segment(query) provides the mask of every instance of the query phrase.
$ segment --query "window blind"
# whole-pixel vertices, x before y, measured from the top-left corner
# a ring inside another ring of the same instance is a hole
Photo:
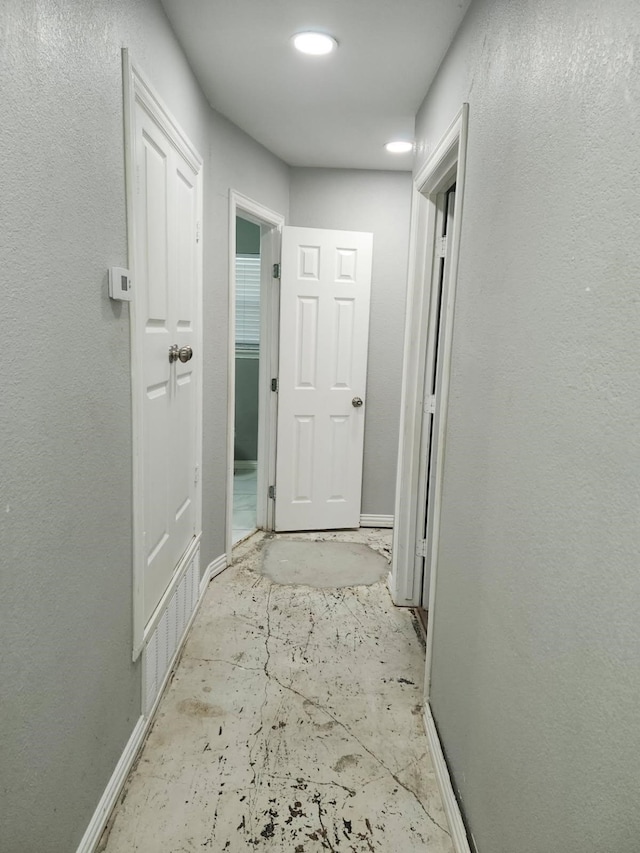
[[[259,255],[237,254],[236,259],[236,354],[251,357],[258,357],[259,352],[260,332],[260,272],[261,264]]]

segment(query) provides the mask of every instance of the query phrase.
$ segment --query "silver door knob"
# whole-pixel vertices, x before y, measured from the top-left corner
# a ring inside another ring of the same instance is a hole
[[[188,362],[193,356],[193,351],[191,346],[184,346],[178,350],[177,356],[182,363]]]
[[[169,347],[169,362],[172,363],[178,359],[179,355],[179,349],[177,343]]]
[[[359,397],[354,397],[352,400],[352,405],[357,408],[362,406],[363,404],[363,400]]]

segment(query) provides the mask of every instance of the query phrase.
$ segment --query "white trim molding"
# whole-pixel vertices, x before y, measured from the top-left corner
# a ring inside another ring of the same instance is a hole
[[[453,233],[451,237],[446,305],[445,327],[442,333],[444,340],[441,369],[439,410],[434,423],[434,436],[440,447],[437,458],[433,506],[431,518],[431,531],[427,538],[428,550],[425,562],[429,564],[430,575],[428,605],[429,618],[427,624],[425,685],[425,699],[429,702],[434,639],[434,628],[437,618],[436,605],[439,539],[448,410],[454,316],[466,173],[469,104],[465,103],[448,132],[419,176],[421,181],[418,185],[421,193],[434,194],[442,189],[451,178],[455,177],[456,187]]]
[[[436,780],[442,800],[450,832],[455,853],[472,853],[469,843],[458,801],[456,797],[436,726],[429,704],[425,703],[423,711],[423,720],[435,773]]]
[[[210,581],[215,577],[222,573],[230,564],[227,554],[225,553],[214,560],[209,564],[200,582],[200,594],[203,595]]]
[[[373,528],[394,528],[394,515],[388,515],[362,514],[360,517],[360,527]]]
[[[144,741],[150,725],[151,718],[140,716],[101,798],[84,835],[77,849],[77,853],[93,853],[97,846],[129,773],[131,768]]]

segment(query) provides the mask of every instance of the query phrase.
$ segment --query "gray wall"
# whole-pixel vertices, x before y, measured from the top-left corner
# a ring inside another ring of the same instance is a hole
[[[236,216],[236,254],[251,254],[260,255],[260,226],[256,224]]]
[[[127,46],[205,159],[205,300],[204,565],[224,552],[228,250],[228,194],[230,185],[287,215],[289,168],[208,108],[156,0],[50,0],[46,2],[7,0],[0,7],[0,158],[3,164],[0,257],[3,281],[0,338],[4,343],[2,381],[0,483],[3,504],[0,514],[0,680],[3,704],[0,714],[0,851],[66,853],[76,848],[140,713],[140,667],[131,663],[132,635],[131,434],[128,308],[111,302],[106,295],[106,268],[127,263],[123,152],[121,46]]]
[[[637,151],[640,134],[640,17],[636,0],[476,0],[417,118],[422,162],[466,99],[470,104],[467,186],[464,205],[435,620],[432,704],[445,749],[478,850],[487,853],[636,853],[639,847],[640,663],[640,525],[638,521],[640,458],[638,357],[640,244],[640,170]]]
[[[235,382],[235,427],[234,460],[257,460],[258,444],[259,373],[260,362],[258,358],[237,358],[235,360],[236,375]]]
[[[348,170],[293,168],[291,175],[290,223],[297,226],[373,232],[373,264],[365,436],[362,510],[364,514],[393,514],[399,420],[410,209],[411,205],[411,177],[409,173]]]

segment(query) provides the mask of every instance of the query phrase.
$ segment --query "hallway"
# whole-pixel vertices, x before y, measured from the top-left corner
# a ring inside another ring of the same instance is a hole
[[[99,849],[107,853],[210,850],[235,852],[254,848],[285,853],[323,851],[418,851],[449,853],[453,850],[433,773],[422,722],[424,648],[410,611],[393,608],[386,586],[391,531],[361,530],[341,533],[266,535],[259,532],[234,550],[235,564],[211,582],[173,679],[162,700],[149,739],[129,779]],[[352,583],[356,575],[345,577],[346,567],[358,575],[360,585],[337,587],[338,582]],[[298,585],[282,584],[292,577]]]

